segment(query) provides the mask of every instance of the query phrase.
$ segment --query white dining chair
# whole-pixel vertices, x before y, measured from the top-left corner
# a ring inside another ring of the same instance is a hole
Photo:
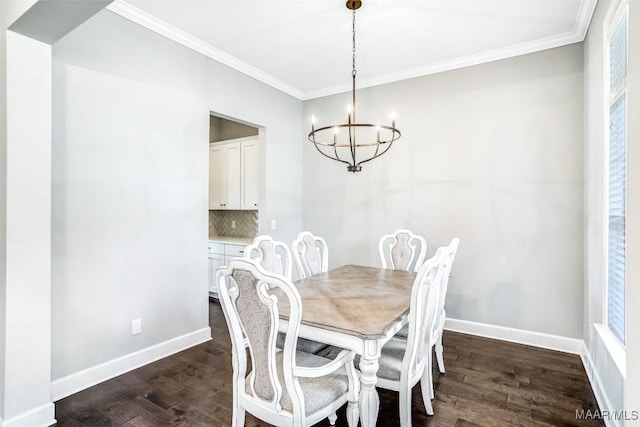
[[[399,229],[393,233],[382,236],[379,241],[379,252],[383,268],[395,269],[409,271],[418,271],[425,259],[427,248],[427,244],[425,238],[410,231],[405,229]]]
[[[283,242],[274,240],[270,235],[261,235],[254,238],[253,242],[245,247],[244,258],[255,260],[266,270],[270,272],[282,275],[291,280],[292,278],[292,257],[288,246]]]
[[[452,266],[459,246],[460,238],[454,237],[448,246],[439,248],[441,253],[444,271],[440,283],[441,289],[440,289],[436,315],[436,320],[434,324],[434,328],[431,333],[432,336],[430,341],[434,346],[438,368],[440,373],[444,374],[445,370],[443,352],[443,332],[446,316],[445,303]],[[408,334],[408,327],[404,327],[395,336],[401,338],[406,338]],[[433,384],[429,385],[432,389]]]
[[[216,273],[221,305],[225,316],[232,342],[233,390],[233,407],[232,426],[237,427],[244,426],[246,411],[268,423],[280,426],[310,426],[327,417],[333,426],[337,418],[336,411],[347,402],[347,420],[349,427],[356,427],[359,419],[358,395],[359,391],[359,379],[353,363],[355,352],[344,350],[333,360],[296,351],[301,315],[301,298],[295,286],[284,276],[267,272],[254,260],[235,258],[230,261],[228,266],[219,268]],[[276,348],[276,339],[280,320],[276,292],[288,301],[289,311],[281,314],[288,315],[288,324],[283,350]],[[244,339],[249,342],[248,348],[251,366],[249,371]]]
[[[270,272],[281,275],[292,281],[292,256],[288,246],[283,242],[274,240],[271,236],[265,235],[261,235],[254,238],[253,242],[245,247],[244,258],[250,259],[259,263],[261,267]],[[301,338],[298,341],[298,350],[313,354],[316,354],[326,349],[328,344]],[[278,337],[277,344],[279,348],[283,347],[285,339],[284,334],[280,333]]]
[[[441,286],[436,315],[436,319],[432,333],[432,342],[434,343],[435,351],[439,372],[444,374],[445,370],[443,352],[443,333],[446,316],[445,303],[451,271],[459,245],[460,239],[456,237],[451,240],[449,245],[444,249],[443,258],[444,269],[441,282]],[[430,385],[433,389],[433,384]]]
[[[299,274],[301,278],[306,278],[324,272],[328,271],[328,246],[323,238],[315,235],[308,231],[304,231],[299,233],[292,243],[292,248],[293,256]]]
[[[400,425],[404,427],[411,427],[411,413],[412,387],[421,382],[422,397],[425,408],[428,415],[433,415],[433,408],[431,402],[433,391],[428,385],[431,381],[432,357],[430,335],[435,322],[437,305],[443,268],[441,257],[437,254],[424,263],[419,269],[412,288],[409,316],[409,330],[407,339],[398,338],[394,337],[382,347],[379,362],[377,387],[399,392],[399,403]]]

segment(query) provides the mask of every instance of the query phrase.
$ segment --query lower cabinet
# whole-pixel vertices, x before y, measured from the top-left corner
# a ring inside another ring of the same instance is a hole
[[[227,265],[230,259],[237,257],[242,257],[244,254],[244,245],[222,243],[213,242],[209,242],[208,247],[209,277],[209,295],[218,298],[218,292],[217,285],[215,281],[216,270],[220,267]]]
[[[216,254],[210,252],[208,256],[209,266],[209,294],[217,298],[218,294],[217,285],[215,281],[216,270],[220,267],[225,266],[224,255]]]

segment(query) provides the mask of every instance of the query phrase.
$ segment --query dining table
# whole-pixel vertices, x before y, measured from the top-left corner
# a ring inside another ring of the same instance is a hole
[[[355,351],[360,357],[359,365],[361,386],[359,399],[360,419],[362,427],[372,427],[376,425],[379,408],[379,397],[376,390],[378,363],[383,345],[393,337],[408,321],[412,285],[416,276],[415,272],[354,265],[345,265],[329,271],[298,280],[294,282],[301,298],[302,306],[302,313],[299,336],[308,339]],[[279,313],[289,313],[287,298],[278,298]],[[287,318],[283,317],[280,329],[285,331],[287,324]]]

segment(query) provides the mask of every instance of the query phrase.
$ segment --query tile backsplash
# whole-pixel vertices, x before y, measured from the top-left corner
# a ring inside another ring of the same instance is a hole
[[[252,238],[256,236],[258,232],[258,210],[209,210],[209,236],[216,236],[245,237]],[[236,228],[232,228],[232,221],[235,221]]]

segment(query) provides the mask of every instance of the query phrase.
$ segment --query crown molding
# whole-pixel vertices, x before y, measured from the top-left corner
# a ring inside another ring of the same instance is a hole
[[[108,6],[106,9],[161,35],[166,37],[171,40],[232,68],[259,81],[283,92],[299,99],[303,99],[303,92],[260,70],[218,49],[187,33],[137,8],[122,0],[116,0]]]
[[[580,7],[574,28],[574,32],[579,36],[580,41],[584,41],[590,25],[590,23],[596,8],[598,0],[581,0]]]
[[[347,81],[343,84],[309,91],[302,91],[218,49],[187,33],[162,21],[122,0],[116,0],[106,8],[119,15],[236,70],[272,87],[303,101],[350,91],[351,83]],[[358,80],[358,89],[366,88],[399,81],[457,69],[536,52],[584,41],[589,25],[598,0],[582,0],[573,31],[538,40],[510,46],[461,58],[457,58],[384,75]]]

